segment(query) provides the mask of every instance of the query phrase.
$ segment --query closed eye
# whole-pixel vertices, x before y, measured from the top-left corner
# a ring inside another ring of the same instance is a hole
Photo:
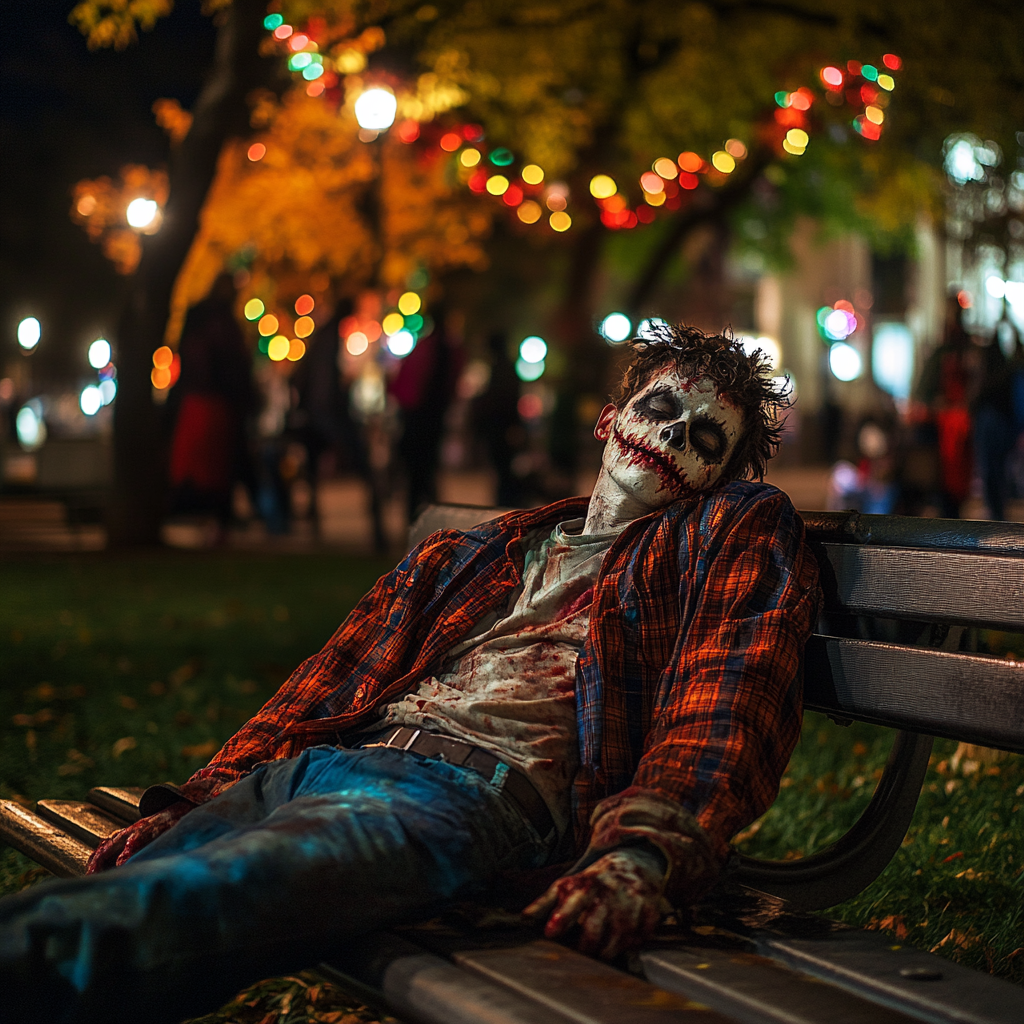
[[[689,443],[698,455],[707,463],[714,464],[721,462],[725,455],[728,446],[728,442],[724,431],[721,425],[713,419],[702,417],[693,421],[689,427]]]
[[[635,406],[637,412],[651,419],[658,420],[674,419],[678,414],[672,391],[667,390],[655,390],[638,400]]]

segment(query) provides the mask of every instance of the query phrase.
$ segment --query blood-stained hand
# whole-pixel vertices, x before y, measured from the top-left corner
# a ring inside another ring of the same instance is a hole
[[[641,847],[626,847],[607,853],[578,873],[558,879],[541,897],[523,911],[528,916],[539,920],[546,916],[545,937],[556,940],[578,925],[577,948],[584,953],[610,959],[622,952],[640,945],[652,935],[660,920],[665,867],[663,859],[652,850]]]
[[[181,799],[160,812],[141,819],[112,835],[97,847],[90,858],[87,867],[87,874],[97,873],[123,864],[133,855],[148,845],[178,822],[194,805],[187,801]]]

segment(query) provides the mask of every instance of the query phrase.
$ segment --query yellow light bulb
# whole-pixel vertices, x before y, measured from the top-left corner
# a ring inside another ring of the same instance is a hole
[[[542,168],[535,164],[529,164],[524,167],[521,174],[523,180],[527,183],[533,185],[539,185],[544,179],[544,172]]]
[[[568,230],[571,226],[571,217],[563,211],[552,213],[549,219],[549,223],[553,230],[560,233]]]
[[[392,335],[404,327],[404,317],[399,313],[393,312],[388,314],[383,318],[382,325],[383,332],[387,335]]]
[[[492,175],[486,182],[486,190],[491,194],[497,196],[503,195],[507,190],[510,184],[508,179],[502,175]]]
[[[806,148],[809,141],[809,136],[806,131],[798,128],[792,128],[787,133],[786,139],[794,148],[801,149]]]
[[[608,175],[600,174],[592,178],[590,182],[590,191],[593,196],[598,199],[603,199],[608,198],[617,192],[617,186],[614,180]]]
[[[480,162],[481,155],[478,150],[471,148],[467,148],[461,153],[459,158],[462,165],[468,168],[475,166]]]
[[[724,150],[721,150],[714,153],[711,159],[712,165],[719,171],[725,174],[729,174],[735,169],[736,163],[734,157]]]
[[[410,291],[401,295],[397,304],[401,313],[407,316],[417,313],[421,307],[421,300],[419,295],[415,292]]]
[[[286,359],[290,350],[290,340],[285,336],[279,334],[272,338],[268,345],[268,350],[267,354],[272,361],[278,362]]]

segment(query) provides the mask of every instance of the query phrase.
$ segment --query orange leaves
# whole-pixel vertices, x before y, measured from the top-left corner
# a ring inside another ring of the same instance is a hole
[[[190,129],[193,118],[192,114],[182,108],[178,100],[162,98],[155,101],[152,107],[157,125],[166,131],[173,146],[178,144],[187,134]]]
[[[889,915],[882,918],[872,918],[867,925],[868,929],[888,931],[894,934],[896,938],[902,940],[908,938],[909,932],[903,915]]]
[[[105,175],[95,180],[83,179],[72,187],[71,219],[84,228],[90,240],[101,245],[105,256],[113,262],[118,273],[127,275],[134,271],[141,255],[141,249],[136,232],[127,227],[126,213],[128,204],[139,197],[155,200],[161,208],[168,198],[168,182],[166,173],[161,170],[152,170],[143,165],[128,164],[122,167],[117,183]]]
[[[86,36],[88,48],[93,49],[112,47],[121,50],[137,40],[136,24],[146,32],[153,28],[158,18],[168,15],[173,7],[173,0],[84,0],[73,8],[68,20]]]

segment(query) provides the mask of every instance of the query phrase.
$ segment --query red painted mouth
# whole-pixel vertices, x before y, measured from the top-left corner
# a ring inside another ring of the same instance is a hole
[[[613,435],[627,456],[628,465],[640,465],[653,471],[659,478],[663,488],[679,497],[693,490],[686,476],[666,454],[646,444],[632,440],[621,433],[617,426],[613,426]]]

